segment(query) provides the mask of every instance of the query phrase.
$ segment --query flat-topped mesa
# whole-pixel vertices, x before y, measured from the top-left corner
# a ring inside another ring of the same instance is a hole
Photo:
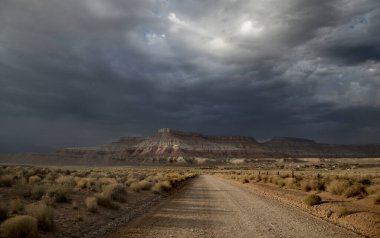
[[[183,136],[205,136],[199,133],[189,132],[174,130],[170,128],[162,128],[158,130],[158,134],[169,134]]]

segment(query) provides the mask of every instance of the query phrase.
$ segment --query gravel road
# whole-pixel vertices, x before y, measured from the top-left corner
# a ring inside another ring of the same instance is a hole
[[[269,200],[242,188],[232,185],[212,176],[204,175],[194,179],[178,193],[148,213],[132,222],[109,236],[110,238],[125,237],[248,237],[331,237],[337,238],[362,237],[352,232],[275,201]]]

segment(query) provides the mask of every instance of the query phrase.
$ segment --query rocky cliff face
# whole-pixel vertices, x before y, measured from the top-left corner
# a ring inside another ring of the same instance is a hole
[[[197,133],[185,132],[172,130],[168,128],[159,129],[155,135],[146,138],[132,137],[128,137],[122,138],[118,141],[110,144],[91,147],[73,148],[67,148],[56,152],[60,155],[67,155],[81,158],[85,157],[90,158],[102,158],[126,161],[145,161],[166,160],[177,162],[188,162],[197,159],[207,159],[215,161],[225,161],[234,158],[256,159],[265,158],[280,158],[321,157],[327,158],[342,157],[380,157],[380,145],[341,145],[321,144],[311,140],[298,138],[286,138],[288,137],[275,138],[263,143],[258,143],[253,137],[229,136],[210,136]]]

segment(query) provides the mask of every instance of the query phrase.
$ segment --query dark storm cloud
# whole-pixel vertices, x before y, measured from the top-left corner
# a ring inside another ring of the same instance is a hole
[[[279,135],[307,137],[328,142],[357,143],[380,142],[379,132],[380,80],[379,32],[380,22],[380,4],[374,0],[358,1],[349,0],[303,1],[299,0],[271,1],[224,0],[202,1],[137,0],[133,1],[107,0],[60,1],[56,0],[8,0],[0,2],[0,151],[47,150],[65,146],[88,145],[108,142],[120,136],[152,134],[159,126],[217,134],[242,134],[264,139]]]

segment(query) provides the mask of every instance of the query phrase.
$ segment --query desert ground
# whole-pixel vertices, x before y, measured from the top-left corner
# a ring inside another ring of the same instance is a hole
[[[377,160],[348,161],[343,159],[321,163],[319,159],[301,163],[281,161],[277,163],[233,164],[223,166],[173,167],[73,167],[4,165],[0,166],[0,237],[202,237],[380,237],[380,170]]]

